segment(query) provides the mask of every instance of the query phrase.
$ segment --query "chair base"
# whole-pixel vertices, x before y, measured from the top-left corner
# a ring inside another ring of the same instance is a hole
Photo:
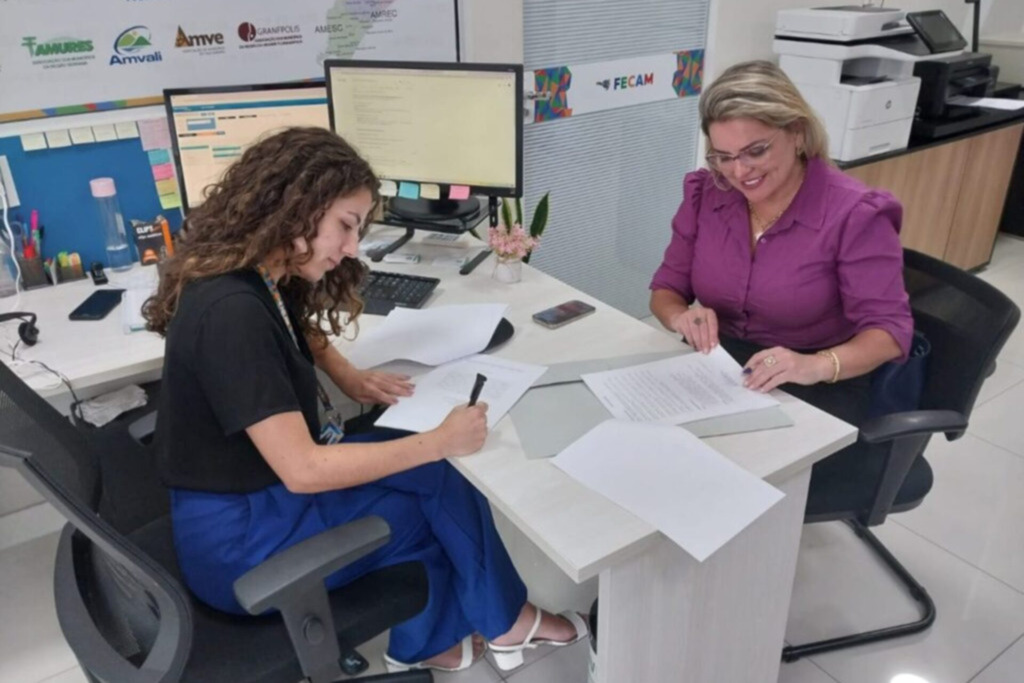
[[[869,529],[857,520],[844,520],[853,530],[885,563],[907,589],[913,599],[918,603],[923,616],[917,621],[890,627],[799,645],[788,646],[782,649],[782,661],[792,662],[807,656],[905,636],[926,630],[933,624],[936,614],[935,604],[927,592]]]

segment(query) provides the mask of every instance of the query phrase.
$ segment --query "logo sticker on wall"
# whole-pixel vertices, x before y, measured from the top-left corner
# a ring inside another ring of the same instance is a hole
[[[542,122],[615,108],[697,95],[701,93],[704,49],[696,49],[665,54],[581,65],[552,67],[534,70],[534,90],[538,96],[534,103],[533,122]]]
[[[111,56],[109,65],[137,65],[162,61],[162,55],[153,45],[149,28],[145,26],[139,25],[127,29],[117,36],[114,42],[114,50],[115,54]]]
[[[21,45],[26,48],[34,66],[45,69],[64,68],[76,66],[83,66],[95,59],[93,40],[74,37],[60,37],[43,40],[39,39],[35,36],[23,36]]]
[[[180,49],[185,53],[190,53],[208,55],[225,53],[224,45],[225,41],[223,33],[218,32],[212,33],[187,33],[179,24],[174,43],[175,48]]]
[[[277,46],[295,44],[302,44],[303,38],[300,25],[285,25],[259,26],[251,22],[246,21],[238,25],[238,35],[242,42],[239,46],[240,49]]]

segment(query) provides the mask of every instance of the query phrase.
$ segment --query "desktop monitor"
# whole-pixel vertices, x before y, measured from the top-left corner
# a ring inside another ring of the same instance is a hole
[[[522,194],[522,146],[523,76],[522,65],[353,61],[349,60],[326,60],[325,69],[331,129],[350,143],[367,159],[386,187],[394,188],[398,195],[390,200],[387,208],[398,217],[430,221],[464,217],[481,211],[476,199],[458,200],[459,193],[497,197],[516,197]],[[431,189],[438,187],[427,198],[417,197],[424,187]]]
[[[173,153],[180,174],[179,183],[183,208],[186,212],[204,202],[206,187],[219,180],[227,167],[251,145],[269,135],[289,127],[312,126],[329,129],[326,86],[321,82],[292,83],[175,89],[164,90],[164,97],[170,128]]]

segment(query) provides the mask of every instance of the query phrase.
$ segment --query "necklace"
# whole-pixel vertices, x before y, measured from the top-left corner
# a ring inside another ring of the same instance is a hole
[[[766,221],[763,221],[752,204],[748,200],[748,208],[752,222],[753,232],[753,242],[757,242],[761,237],[770,227],[776,223],[788,207],[788,204],[785,206],[770,219]]]

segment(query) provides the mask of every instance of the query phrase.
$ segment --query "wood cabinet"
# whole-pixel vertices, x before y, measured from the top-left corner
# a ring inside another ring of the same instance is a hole
[[[847,173],[871,186],[885,189],[893,193],[904,206],[904,217],[901,239],[904,246],[934,256],[964,269],[973,269],[987,264],[990,258],[1024,125],[1017,124],[963,138],[848,169]]]

